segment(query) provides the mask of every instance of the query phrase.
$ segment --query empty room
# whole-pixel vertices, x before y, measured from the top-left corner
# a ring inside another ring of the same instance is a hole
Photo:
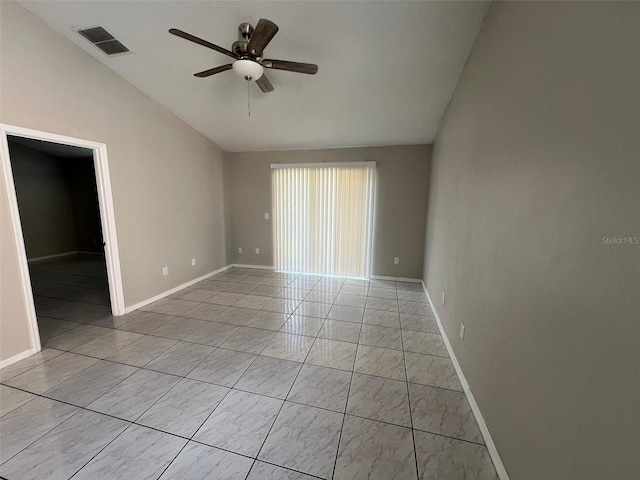
[[[353,480],[636,480],[640,464],[640,2],[556,1],[124,1],[2,0],[0,8],[0,479]]]

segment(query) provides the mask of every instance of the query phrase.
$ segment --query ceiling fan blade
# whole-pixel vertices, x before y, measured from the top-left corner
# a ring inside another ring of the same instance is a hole
[[[226,55],[235,59],[239,58],[235,54],[228,50],[224,48],[207,41],[183,31],[173,28],[168,31],[172,34],[190,41],[214,50],[218,52]]]
[[[273,86],[266,76],[266,75],[263,74],[257,81],[256,79],[256,83],[259,87],[263,93],[268,93],[274,90]]]
[[[260,19],[251,36],[247,49],[249,54],[260,58],[264,49],[279,30],[277,25],[269,20],[265,19]]]
[[[194,74],[194,76],[201,78],[209,77],[209,76],[226,71],[232,69],[232,64],[228,64],[218,67],[217,67],[200,72]]]
[[[267,68],[272,68],[278,70],[282,70],[313,75],[317,73],[319,67],[315,64],[311,64],[278,60],[267,59],[269,60],[263,60],[262,65]]]

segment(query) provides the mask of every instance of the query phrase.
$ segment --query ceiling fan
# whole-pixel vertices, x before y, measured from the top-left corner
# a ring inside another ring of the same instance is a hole
[[[263,58],[263,51],[278,31],[278,25],[266,19],[260,19],[255,29],[248,23],[242,23],[239,27],[239,40],[233,43],[231,51],[178,29],[172,28],[169,33],[214,50],[235,59],[233,63],[213,68],[193,74],[197,77],[203,78],[232,69],[240,76],[248,81],[255,81],[263,93],[273,92],[273,86],[264,73],[265,68],[288,71],[313,75],[319,70],[317,65],[311,64]]]

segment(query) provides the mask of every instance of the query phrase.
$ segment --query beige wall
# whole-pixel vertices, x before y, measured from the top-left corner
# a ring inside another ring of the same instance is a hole
[[[435,143],[428,214],[425,281],[455,351],[512,480],[638,479],[640,415],[640,245],[603,245],[602,237],[640,236],[640,27],[640,4],[607,2],[517,2],[493,4],[456,90]],[[458,336],[460,322],[466,326],[464,343]],[[447,292],[445,307],[439,301],[443,290]]]
[[[76,229],[70,187],[63,168],[58,158],[15,143],[9,143],[12,169],[27,257],[32,258],[78,251]]]
[[[225,265],[225,237],[223,216],[222,153],[218,147],[103,65],[55,32],[16,3],[4,1],[0,3],[1,28],[0,39],[0,122],[106,143],[108,149],[126,305],[134,304]],[[3,201],[1,257],[2,261],[1,360],[30,347],[17,339],[27,327],[23,296],[14,291],[19,284],[15,247],[10,240],[11,224]],[[160,272],[166,264],[171,275],[163,277]],[[191,267],[192,257],[197,258],[197,266]],[[2,185],[2,197],[7,196]]]
[[[377,167],[377,196],[374,232],[373,275],[413,278],[420,278],[422,273],[426,208],[431,147],[427,145],[416,146],[351,148],[341,149],[231,153],[226,154],[225,168],[228,173],[226,180],[230,190],[230,217],[231,233],[228,239],[230,263],[250,264],[273,266],[273,254],[272,221],[264,219],[264,213],[271,213],[271,182],[270,163],[306,163],[376,161]],[[393,257],[400,257],[400,265],[393,265]],[[243,248],[243,254],[236,253],[238,246]],[[256,247],[260,248],[260,255],[253,253]]]

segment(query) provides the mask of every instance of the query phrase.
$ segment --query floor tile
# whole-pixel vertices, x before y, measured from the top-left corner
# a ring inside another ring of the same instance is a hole
[[[146,365],[145,368],[174,375],[185,376],[203,360],[214,351],[215,347],[211,346],[185,342],[178,342],[178,343]]]
[[[139,308],[138,310],[143,311],[153,311],[163,305],[164,305],[170,301],[170,299],[168,298],[162,298],[160,299],[155,301],[151,303]]]
[[[416,480],[417,476],[412,433],[410,429],[370,420],[346,415],[335,469],[334,480],[370,479],[383,480]],[[441,477],[450,479],[463,477]]]
[[[214,319],[218,315],[225,311],[228,307],[227,306],[208,303],[202,303],[182,314],[183,317],[192,318],[196,319],[209,321]]]
[[[304,361],[314,341],[313,337],[277,332],[262,351],[261,355],[300,362]]]
[[[268,397],[236,390],[232,390],[219,405],[194,436],[194,440],[238,453],[255,457],[260,449],[284,401]]]
[[[313,317],[308,317],[296,315],[292,315],[280,329],[281,332],[311,336],[315,337],[322,327],[325,320],[321,318]]]
[[[277,331],[283,326],[289,317],[287,314],[276,312],[260,311],[249,320],[245,326],[250,327],[259,328]]]
[[[256,289],[258,285],[252,284],[245,284],[235,283],[226,289],[224,293],[235,294],[240,294],[244,295],[252,293]],[[217,299],[220,301],[227,301],[225,300]]]
[[[138,370],[138,368],[123,364],[106,361],[103,360],[93,365],[42,394],[46,397],[83,407],[92,402]]]
[[[236,307],[231,306],[213,319],[217,322],[232,324],[236,325],[241,326],[245,325],[252,317],[256,315],[256,310]]]
[[[305,362],[310,364],[329,367],[343,370],[352,371],[356,355],[357,345],[352,343],[330,340],[321,338],[317,338],[310,351]]]
[[[256,355],[235,351],[218,348],[200,363],[197,367],[187,374],[188,378],[209,382],[230,387],[234,385],[255,359]]]
[[[424,293],[424,291],[421,283],[415,282],[407,282],[397,281],[396,283],[396,287],[398,291],[408,291],[419,292]]]
[[[402,329],[438,334],[440,333],[434,317],[402,313],[400,315],[400,320]]]
[[[339,293],[335,300],[333,304],[339,305],[356,307],[363,308],[365,307],[366,300],[366,296],[360,295],[352,295],[344,293]]]
[[[399,290],[397,294],[399,300],[403,301],[418,302],[427,303],[428,301],[426,296],[424,292],[420,291],[413,291]]]
[[[393,328],[400,328],[400,315],[396,312],[390,312],[381,310],[377,310],[365,309],[363,320],[363,324],[367,324],[381,326]]]
[[[402,314],[403,313],[428,316],[433,316],[433,313],[430,308],[428,303],[421,302],[405,301],[401,300],[398,302],[399,310]]]
[[[378,326],[377,325],[363,324],[359,339],[359,343],[365,345],[374,346],[398,350],[402,350],[403,346],[401,331],[399,328],[393,328]]]
[[[80,410],[79,408],[63,403],[41,397],[37,397],[17,408],[0,418],[0,430],[2,434],[0,438],[0,463],[3,463],[15,455],[26,447]]]
[[[331,478],[338,445],[343,418],[343,414],[307,406],[286,402],[283,407],[258,457],[263,460],[324,478]]]
[[[36,397],[33,394],[4,385],[0,385],[0,417],[1,417],[31,400]]]
[[[297,300],[285,298],[274,298],[262,309],[265,311],[290,314],[294,313],[300,304],[300,300]]]
[[[233,305],[236,307],[247,308],[259,310],[266,306],[272,299],[272,297],[268,297],[256,295],[253,294],[247,295]]]
[[[357,295],[366,297],[368,290],[368,286],[347,285],[345,281],[345,285],[340,289],[339,295],[347,294],[348,295]]]
[[[20,375],[9,380],[3,383],[8,385],[34,393],[40,394],[50,389],[89,367],[99,361],[98,359],[69,353],[65,353]]]
[[[462,391],[462,387],[460,383],[452,363],[448,358],[420,354],[408,352],[405,355],[406,361],[407,377],[409,382]]]
[[[161,313],[155,312],[148,312],[132,321],[121,326],[119,329],[144,334],[148,334],[162,326],[175,318],[175,315],[170,315]]]
[[[196,330],[209,323],[208,321],[178,316],[156,329],[150,332],[150,335],[176,340],[183,340]]]
[[[256,288],[252,293],[254,295],[258,295],[270,297],[274,297],[284,289],[278,286],[273,286],[267,285],[267,282],[264,282],[264,284]]]
[[[109,356],[133,342],[141,338],[142,334],[126,331],[112,330],[103,335],[78,347],[70,349],[72,352],[99,358],[105,358]]]
[[[319,290],[313,290],[305,297],[305,301],[320,303],[332,304],[337,296],[338,295],[337,291],[335,292]]]
[[[197,480],[208,479],[231,480],[244,480],[254,461],[246,457],[212,447],[190,441],[160,478],[160,480]]]
[[[149,370],[140,370],[135,373],[91,403],[86,408],[130,421],[135,420],[176,384],[180,381],[179,377]]]
[[[314,477],[302,473],[287,469],[257,460],[254,464],[247,479],[248,480],[314,480]]]
[[[385,280],[375,280],[375,279],[370,281],[369,286],[370,288],[383,289],[381,288],[396,290],[396,283],[395,281]]]
[[[374,297],[367,297],[365,307],[368,309],[381,310],[394,312],[398,312],[398,301],[394,299],[390,299]]]
[[[238,381],[235,386],[235,388],[255,393],[285,399],[300,369],[302,364],[291,361],[269,357],[259,356]]]
[[[244,298],[245,294],[244,293],[222,292],[216,295],[208,300],[207,302],[221,305],[230,306],[234,304],[243,298]],[[251,291],[254,289],[249,287]]]
[[[322,329],[318,333],[318,337],[327,339],[353,343],[358,343],[359,338],[362,325],[358,323],[340,321],[327,319],[322,326]]]
[[[298,303],[302,301],[309,294],[310,290],[303,289],[297,288],[293,288],[287,287],[275,297],[280,298],[294,300],[298,301]]]
[[[132,425],[103,450],[75,475],[73,480],[95,480],[99,478],[107,478],[113,480],[144,480],[157,478],[165,469],[187,442],[187,440],[138,425]]]
[[[464,393],[415,384],[408,384],[411,398],[411,409],[413,421],[413,427],[417,429],[482,444],[484,443],[474,416]]]
[[[370,287],[368,291],[368,297],[374,297],[390,299],[394,299],[394,300],[398,298],[395,288],[386,288]]]
[[[93,325],[82,325],[77,328],[68,331],[54,337],[46,341],[45,344],[48,348],[55,348],[61,350],[68,350],[86,343],[99,337],[110,331],[109,329]]]
[[[364,308],[338,305],[333,305],[327,317],[328,319],[335,320],[359,323],[362,323],[364,312]]]
[[[402,351],[364,345],[359,345],[355,364],[354,371],[360,373],[379,376],[399,380],[406,380],[403,352]]]
[[[229,282],[225,282],[214,280],[208,280],[201,283],[200,288],[207,289],[211,290],[215,292],[223,292],[228,288],[234,285],[233,283]]]
[[[38,316],[37,321],[41,342],[43,342],[58,335],[78,327],[82,325],[75,322]]]
[[[349,401],[347,407],[347,413],[354,415],[407,427],[411,427],[411,421],[408,395],[406,382],[397,380],[354,373],[349,394]]]
[[[480,480],[497,480],[497,475],[485,446],[440,436],[420,431],[414,431],[415,445],[420,480],[426,480],[455,479],[453,478]]]
[[[135,366],[142,367],[177,343],[176,340],[162,338],[146,335],[106,358],[109,360]]]
[[[297,315],[315,317],[322,318],[326,318],[331,308],[331,304],[311,302],[304,300],[306,301],[301,302],[297,309],[293,312]]]
[[[136,423],[185,437],[190,437],[194,434],[229,391],[227,388],[199,381],[187,379],[183,379],[139,418]]]
[[[205,323],[186,337],[184,341],[191,342],[213,346],[219,346],[227,340],[233,333],[237,331],[239,327],[236,325],[226,324],[213,321]]]
[[[96,454],[131,424],[125,421],[86,410],[82,410],[55,428],[0,467],[0,475],[10,479],[33,480],[67,480]]]
[[[261,352],[274,336],[276,332],[268,330],[246,327],[241,327],[236,331],[221,345],[224,348],[257,354]]]
[[[213,297],[216,293],[210,290],[204,289],[200,289],[196,288],[185,294],[179,297],[180,299],[185,300],[200,302],[204,302]]]
[[[4,382],[48,361],[63,354],[63,351],[50,348],[43,348],[41,351],[31,356],[6,367],[0,369],[0,381]]]
[[[445,357],[448,358],[447,350],[441,335],[432,333],[404,330],[402,335],[404,351]]]
[[[345,411],[351,378],[350,372],[324,367],[309,365],[304,365],[301,370],[286,400],[294,402],[341,412]]]
[[[170,315],[182,315],[197,306],[199,302],[194,302],[186,300],[177,299],[173,299],[153,311],[158,313]]]

